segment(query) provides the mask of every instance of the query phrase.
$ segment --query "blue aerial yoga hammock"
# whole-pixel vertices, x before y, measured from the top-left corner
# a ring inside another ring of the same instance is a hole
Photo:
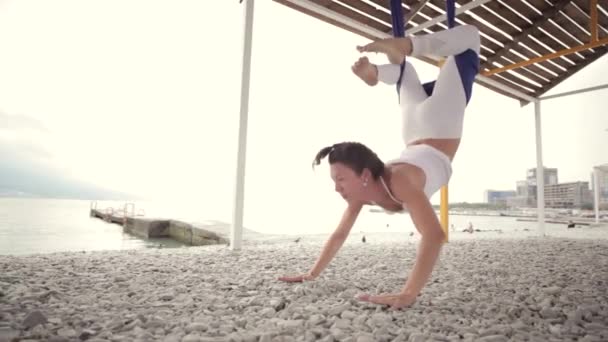
[[[479,58],[476,52],[470,49],[454,57],[462,80],[467,102],[470,100],[473,82],[479,69]],[[396,37],[405,37],[405,25],[402,4],[402,0],[391,0],[390,4],[392,20],[393,35]],[[448,28],[453,28],[455,24],[455,0],[446,0],[446,12]],[[423,87],[428,96],[431,96],[435,85],[435,81],[423,83]],[[397,91],[399,95],[405,63],[406,62],[402,62],[400,68],[400,73],[397,85]]]

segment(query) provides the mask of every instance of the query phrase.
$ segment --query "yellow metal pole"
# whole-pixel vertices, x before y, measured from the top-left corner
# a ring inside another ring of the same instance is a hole
[[[445,241],[443,242],[448,242],[449,233],[448,204],[448,186],[446,185],[441,188],[440,209],[440,220],[443,231],[445,235]]]
[[[599,39],[598,34],[598,11],[597,0],[591,0],[590,3],[590,43],[596,42]]]
[[[440,194],[440,221],[443,231],[445,235],[445,239],[444,242],[448,242],[449,227],[448,226],[449,222],[448,221],[448,186],[446,185],[441,188]],[[443,58],[439,60],[437,66],[441,68],[444,64],[447,59]]]
[[[534,58],[529,60],[513,64],[508,65],[504,67],[492,69],[482,73],[484,76],[488,76],[505,71],[517,68],[548,60],[559,57],[565,55],[597,47],[608,44],[608,38],[603,38],[603,39],[594,41],[594,42],[582,45],[572,48],[563,50],[543,56]]]

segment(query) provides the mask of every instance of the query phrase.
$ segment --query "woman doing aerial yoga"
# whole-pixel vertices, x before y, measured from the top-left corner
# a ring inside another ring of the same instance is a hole
[[[401,290],[397,293],[376,295],[364,294],[358,296],[359,300],[401,308],[412,304],[427,282],[437,261],[445,236],[430,201],[431,196],[449,182],[452,172],[451,165],[459,146],[462,135],[465,109],[471,97],[472,86],[479,67],[480,35],[474,26],[464,25],[431,34],[378,40],[357,48],[360,53],[384,53],[391,63],[382,65],[372,64],[367,57],[361,57],[352,67],[352,71],[369,86],[374,86],[380,82],[398,87],[402,114],[402,131],[405,147],[399,158],[382,162],[372,150],[359,142],[342,142],[322,148],[314,158],[313,165],[317,165],[327,156],[330,166],[330,174],[335,184],[335,190],[347,201],[347,206],[337,227],[325,244],[315,264],[306,274],[280,277],[281,281],[296,282],[312,280],[318,277],[341,248],[364,205],[377,205],[388,211],[400,211],[407,209],[413,222],[421,237],[414,265]],[[421,84],[415,69],[407,59],[411,57],[431,55],[446,57],[435,82]]]

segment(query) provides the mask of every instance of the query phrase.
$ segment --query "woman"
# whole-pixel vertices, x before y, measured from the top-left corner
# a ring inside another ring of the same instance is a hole
[[[452,172],[451,163],[458,149],[462,134],[465,108],[470,98],[474,78],[478,71],[480,42],[478,30],[473,26],[467,25],[428,35],[380,40],[357,48],[361,52],[385,53],[392,64],[374,65],[365,57],[360,58],[352,67],[353,72],[371,87],[379,82],[398,85],[403,117],[402,133],[406,147],[399,158],[383,163],[374,152],[361,143],[353,142],[344,142],[320,149],[312,165],[318,165],[324,157],[328,157],[332,178],[335,183],[335,189],[346,201],[348,205],[337,228],[326,243],[317,261],[310,271],[304,275],[280,277],[281,281],[296,282],[316,279],[336,254],[347,237],[363,206],[367,204],[377,205],[389,211],[399,211],[407,209],[414,224],[421,235],[421,239],[414,266],[401,291],[393,294],[373,295],[365,294],[358,296],[360,300],[399,308],[411,305],[430,277],[444,240],[444,234],[429,199],[435,192],[448,183]],[[407,56],[418,56],[431,55],[447,57],[435,82],[422,85],[413,66],[403,59]],[[400,78],[402,62],[403,72]]]

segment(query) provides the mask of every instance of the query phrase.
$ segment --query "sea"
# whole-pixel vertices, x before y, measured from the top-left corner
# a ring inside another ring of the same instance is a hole
[[[97,202],[81,200],[17,198],[0,198],[0,255],[23,255],[43,253],[158,248],[189,248],[169,238],[157,238],[145,239],[124,232],[121,225],[110,223],[90,216],[90,208],[95,207],[104,210],[110,207],[118,211],[125,206],[125,202]],[[245,205],[245,227],[257,241],[274,240],[281,236],[287,239],[310,236],[324,237],[330,235],[338,221],[341,213],[332,212],[332,215],[301,215],[293,222],[269,219],[269,212],[261,214],[248,213]],[[450,215],[451,234],[450,239],[502,238],[538,235],[537,222],[519,221],[516,217],[465,215]],[[389,214],[364,210],[351,232],[352,239],[359,239],[363,237],[390,240],[398,237],[406,239],[418,234],[408,214]],[[231,217],[230,210],[202,213],[201,207],[153,202],[134,202],[133,214],[150,218],[176,219],[203,227],[207,222],[224,223],[227,235]],[[545,223],[546,235],[576,238],[608,238],[607,229],[595,228],[583,228],[569,229],[563,224]],[[470,223],[477,231],[472,234],[462,232]]]

